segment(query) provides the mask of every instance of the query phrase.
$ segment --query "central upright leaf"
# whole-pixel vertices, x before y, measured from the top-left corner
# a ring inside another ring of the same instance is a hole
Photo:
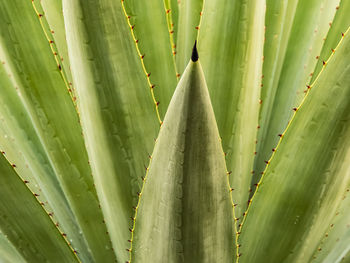
[[[131,262],[231,262],[234,257],[234,244],[233,210],[223,152],[216,122],[198,55],[195,48],[191,60],[187,67],[171,101],[158,137],[137,210],[135,226],[132,230],[133,234]]]

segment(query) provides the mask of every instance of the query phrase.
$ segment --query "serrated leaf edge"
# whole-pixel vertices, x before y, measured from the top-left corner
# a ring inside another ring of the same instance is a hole
[[[258,190],[260,185],[265,177],[266,172],[278,149],[284,137],[295,117],[298,111],[303,105],[307,98],[312,88],[317,82],[320,76],[324,70],[328,63],[332,58],[336,51],[339,47],[343,41],[344,37],[347,35],[350,30],[349,26],[348,29],[343,33],[341,33],[342,36],[340,40],[334,49],[332,49],[332,53],[326,61],[323,61],[323,65],[317,76],[311,84],[306,86],[308,88],[305,90],[305,94],[304,97],[298,107],[294,108],[293,109],[294,113],[289,121],[287,126],[283,132],[283,133],[279,134],[280,139],[279,140],[275,148],[273,148],[271,157],[267,162],[266,160],[266,165],[261,177],[258,183],[257,183],[255,191],[251,198],[248,202],[249,203],[247,208],[243,215],[242,223],[241,224],[238,231],[240,233],[246,220],[246,217],[250,209],[251,205]],[[237,245],[237,252],[236,263],[240,262],[239,261],[239,248]]]

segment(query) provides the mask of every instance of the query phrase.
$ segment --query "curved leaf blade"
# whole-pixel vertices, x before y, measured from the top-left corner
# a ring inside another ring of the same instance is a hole
[[[239,251],[243,255],[239,258],[239,262],[254,262],[259,259],[266,258],[267,262],[294,262],[298,255],[297,251],[306,242],[304,238],[308,233],[313,222],[313,218],[319,211],[320,204],[330,206],[334,205],[335,200],[324,204],[322,199],[337,180],[333,177],[340,174],[329,172],[333,165],[336,167],[343,164],[344,158],[334,158],[337,152],[341,152],[350,147],[349,133],[350,125],[350,103],[349,99],[350,93],[350,68],[348,62],[350,58],[350,38],[347,34],[338,48],[304,101],[295,114],[294,118],[286,132],[269,165],[248,211],[239,242],[242,246]],[[338,198],[337,194],[334,198]]]
[[[2,233],[6,235],[8,239],[27,262],[44,262],[46,261],[57,262],[57,260],[69,262],[79,262],[72,250],[68,245],[68,241],[65,241],[64,238],[36,198],[27,187],[25,183],[15,172],[13,168],[7,161],[3,155],[0,155],[0,228]]]
[[[342,33],[344,33],[350,25],[349,13],[350,11],[350,1],[345,0],[341,0],[339,6],[336,7],[337,11],[334,19],[331,23],[324,45],[323,45],[321,53],[319,54],[317,64],[313,73],[310,83],[312,83],[315,79],[319,73],[323,66],[323,61],[326,61],[332,53],[332,49],[335,47],[342,37]]]
[[[150,88],[148,84],[155,85],[152,91],[154,92],[156,106],[159,111],[161,120],[165,113],[172,95],[177,83],[177,74],[172,45],[174,44],[172,39],[173,29],[168,27],[168,20],[170,13],[167,13],[166,8],[170,4],[163,2],[169,0],[150,0],[146,1],[132,0],[122,1],[123,8],[125,8],[128,22],[129,37],[133,34],[137,43],[137,51],[140,59],[144,65],[145,73],[149,83],[144,86]],[[114,1],[108,1],[116,7],[120,6]],[[130,45],[134,48],[133,44]]]
[[[32,1],[15,0],[8,2],[0,2],[0,43],[5,56],[5,61],[13,74],[12,78],[20,93],[21,101],[25,107],[64,192],[66,197],[87,242],[94,260],[115,261],[115,257],[110,245],[110,240],[106,230],[93,182],[77,113],[69,92],[69,88],[64,81],[61,64],[57,63],[51,44],[43,30],[41,20],[43,16],[37,14]]]
[[[138,207],[133,231],[132,256],[129,261],[134,262],[162,262],[166,258],[168,262],[232,262],[234,255],[234,228],[233,209],[223,155],[215,119],[200,62],[191,61],[185,71],[178,85],[169,107],[157,141]]]
[[[349,190],[350,184],[348,184],[346,190],[341,192],[341,200],[333,213],[330,222],[327,226],[327,230],[323,233],[323,237],[321,241],[315,249],[314,255],[310,260],[316,263],[321,263],[331,262],[338,263],[343,262],[350,252],[350,205]],[[346,167],[348,171],[347,175],[348,179],[350,173],[348,167]],[[348,164],[350,160],[347,158]],[[349,150],[347,156],[349,157]]]
[[[262,69],[262,59],[264,36],[265,1],[236,1],[226,0],[224,1],[205,1],[199,37],[199,51],[210,94],[212,99],[214,110],[222,140],[223,148],[226,154],[227,169],[233,172],[230,176],[230,185],[234,188],[233,197],[236,207],[236,216],[240,219],[246,208],[249,195],[252,174],[258,122],[260,88]]]
[[[57,48],[59,56],[62,63],[62,66],[68,82],[69,83],[73,93],[74,93],[74,86],[72,86],[72,79],[70,65],[66,40],[66,35],[63,16],[62,11],[62,0],[42,0],[40,1],[35,1],[35,5],[39,12],[43,11],[42,12],[47,21],[47,28],[45,28],[46,32],[53,38],[55,47]]]
[[[333,20],[339,0],[313,0],[309,1],[298,1],[295,8],[296,1],[291,1],[287,16],[289,18],[284,21],[286,29],[280,34],[283,34],[282,38],[288,41],[286,48],[281,50],[281,54],[277,57],[273,56],[274,49],[267,48],[271,51],[265,60],[279,60],[271,71],[268,67],[264,67],[263,90],[261,99],[263,104],[259,119],[259,126],[260,126],[257,143],[257,156],[254,163],[254,171],[256,175],[253,179],[253,184],[257,183],[260,179],[266,165],[265,163],[270,157],[272,153],[272,149],[276,146],[279,140],[278,134],[281,134],[286,127],[293,113],[293,108],[298,106],[304,97],[304,92],[307,88],[313,71],[317,63],[316,57],[320,54],[326,36],[329,29],[329,23]],[[264,65],[275,63],[264,61]],[[269,39],[276,36],[268,34]],[[290,19],[294,21],[290,25]]]
[[[38,201],[45,203],[45,207],[55,222],[59,222],[59,229],[66,234],[71,239],[72,246],[78,251],[81,259],[87,262],[91,262],[92,260],[84,238],[68,203],[54,170],[44,149],[22,102],[20,99],[20,94],[11,81],[12,75],[7,66],[6,61],[1,61],[5,64],[0,63],[0,84],[1,88],[0,105],[0,131],[2,136],[0,136],[0,149],[6,157],[8,161],[16,166],[16,173],[28,182],[27,187],[34,193],[38,195]],[[0,47],[0,60],[2,57],[2,51]]]
[[[137,203],[137,193],[140,189],[141,178],[145,173],[144,165],[148,163],[148,156],[152,150],[159,127],[151,95],[137,51],[128,26],[121,2],[112,0],[90,1],[87,5],[85,0],[64,0],[63,4],[65,20],[67,31],[67,40],[73,77],[76,89],[77,99],[83,131],[93,175],[94,181],[107,227],[119,262],[125,262],[128,256],[126,249],[129,245],[129,228],[131,224],[130,218],[133,214],[132,207]],[[139,23],[135,26],[143,26]]]

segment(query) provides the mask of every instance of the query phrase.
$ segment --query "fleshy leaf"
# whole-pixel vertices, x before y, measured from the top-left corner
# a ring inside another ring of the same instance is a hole
[[[172,95],[177,83],[177,72],[175,67],[175,63],[173,51],[174,40],[172,37],[174,29],[168,23],[171,11],[167,12],[166,8],[170,4],[163,2],[169,0],[148,0],[146,1],[132,0],[122,1],[122,8],[125,8],[128,23],[129,37],[133,36],[137,41],[136,45],[145,70],[145,74],[149,82],[148,84],[155,85],[153,89],[156,101],[155,103],[159,102],[158,108],[161,120],[163,118]],[[121,8],[114,0],[108,0],[109,3],[116,7]],[[134,44],[129,45],[134,49]]]
[[[48,35],[52,36],[54,43],[55,48],[57,48],[67,80],[73,92],[74,92],[74,87],[71,82],[72,80],[70,65],[69,60],[66,40],[66,36],[64,22],[62,11],[62,0],[42,0],[40,2],[35,0],[35,5],[40,13],[41,9],[47,21],[47,28],[45,28]],[[46,26],[46,22],[44,25]]]
[[[191,61],[187,67],[179,83],[172,99],[159,134],[139,202],[134,227],[132,231],[133,236],[131,262],[161,262],[165,259],[169,262],[231,262],[234,257],[235,239],[233,209],[223,153],[215,118],[200,63]]]
[[[127,241],[129,237],[130,218],[133,214],[132,207],[137,203],[137,196],[145,171],[144,165],[148,163],[148,156],[152,150],[159,126],[151,95],[152,88],[148,85],[132,35],[120,1],[109,0],[91,1],[87,5],[85,0],[64,0],[63,4],[69,52],[81,121],[94,181],[107,227],[113,243],[113,247],[116,253],[118,262],[125,262],[128,255],[126,249],[130,245]],[[165,21],[165,10],[161,18]],[[139,23],[135,26],[143,26]]]
[[[181,0],[179,2],[178,25],[177,31],[176,56],[176,62],[177,68],[179,73],[182,74],[186,67],[188,59],[191,54],[191,48],[194,42],[197,37],[200,24],[202,8],[203,8],[203,0],[198,0],[194,1],[190,0]]]
[[[64,240],[65,237],[61,234],[32,192],[28,188],[25,182],[15,172],[13,168],[7,161],[3,155],[0,155],[0,227],[1,231],[8,239],[26,261],[31,262],[57,262],[57,260],[64,262],[79,262],[72,250],[68,245],[68,240]]]
[[[106,233],[106,226],[103,222],[103,216],[99,206],[99,201],[94,187],[78,116],[62,71],[61,60],[57,58],[52,48],[52,41],[43,29],[44,17],[35,7],[41,4],[39,0],[29,1],[14,0],[14,1],[0,1],[0,43],[3,53],[3,58],[12,74],[11,80],[20,94],[20,98],[29,116],[63,190],[72,211],[86,240],[94,260],[108,262],[115,260],[109,237]]]
[[[350,250],[350,201],[349,192],[350,186],[349,182],[350,172],[349,166],[346,166],[346,162],[344,162],[342,167],[341,172],[346,172],[345,176],[347,177],[348,183],[347,187],[344,192],[338,190],[338,194],[340,201],[338,206],[334,207],[333,216],[329,217],[330,212],[326,218],[330,221],[327,225],[326,231],[324,231],[321,240],[314,249],[314,254],[310,260],[312,262],[319,263],[323,263],[330,262],[339,263],[348,262],[349,258],[345,261],[346,256],[349,256]],[[347,153],[347,158],[345,159],[349,164],[350,152],[350,147]],[[344,176],[345,173],[341,173],[339,177]]]
[[[325,63],[323,72],[309,91],[301,106],[297,108],[288,128],[282,135],[281,141],[268,165],[264,176],[248,210],[246,219],[243,224],[239,241],[242,246],[239,250],[241,255],[238,262],[255,262],[264,258],[268,262],[293,262],[298,258],[300,249],[308,243],[307,235],[314,223],[314,218],[324,211],[323,215],[327,215],[327,209],[332,212],[333,206],[337,205],[339,198],[338,190],[344,188],[348,184],[342,172],[338,172],[346,158],[350,145],[349,137],[350,133],[350,69],[349,65],[350,53],[350,35],[345,35],[344,39],[336,49],[330,60]]]
[[[67,234],[72,241],[72,245],[79,253],[79,255],[84,262],[91,262],[92,259],[87,247],[83,236],[64,194],[51,164],[23,104],[20,98],[20,93],[11,81],[13,77],[5,61],[0,64],[0,84],[1,88],[0,105],[0,131],[2,135],[0,138],[0,149],[10,163],[15,165],[16,173],[29,183],[27,185],[30,190],[37,195],[38,200],[45,203],[45,207],[55,222],[59,222],[59,229],[63,232]],[[0,47],[0,61],[3,52]]]
[[[311,83],[314,81],[323,66],[323,61],[327,60],[330,55],[331,55],[333,50],[341,38],[343,33],[345,32],[350,25],[349,12],[350,14],[350,1],[345,0],[341,0],[339,6],[336,7],[337,11],[334,20],[329,23],[330,27],[321,52],[317,57],[318,61],[310,82]]]
[[[299,1],[273,1],[267,1],[267,23],[266,34],[267,40],[264,52],[265,57],[264,62],[261,100],[262,106],[259,118],[259,129],[257,143],[257,156],[254,163],[254,170],[253,185],[258,182],[268,160],[272,154],[272,150],[277,144],[279,139],[278,134],[282,133],[286,127],[293,113],[293,108],[298,106],[304,97],[304,91],[306,90],[317,62],[316,58],[320,53],[329,29],[329,24],[333,20],[339,0],[321,0]],[[278,23],[283,28],[279,31],[275,31],[275,23]],[[276,2],[281,4],[280,10],[274,12]],[[279,41],[284,41],[277,49]],[[276,19],[271,19],[271,17],[279,17]],[[280,21],[281,17],[285,18]]]
[[[20,263],[24,263],[26,262],[19,252],[17,250],[2,232],[0,230],[0,253],[1,257],[0,258],[2,263],[14,263],[12,262]]]
[[[230,180],[231,185],[234,189],[233,194],[233,200],[236,205],[236,216],[240,219],[247,206],[252,174],[258,122],[260,88],[262,69],[262,58],[264,35],[265,1],[235,1],[229,0],[221,1],[215,0],[213,1],[205,1],[198,43],[198,47],[211,98],[213,103],[214,110],[222,140],[223,148],[226,154],[227,169],[231,171]]]

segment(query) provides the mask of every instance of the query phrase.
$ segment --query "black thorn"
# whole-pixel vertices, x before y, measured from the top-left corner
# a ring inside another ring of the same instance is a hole
[[[197,41],[195,41],[194,46],[192,52],[191,60],[194,62],[196,62],[198,59],[199,58],[197,49],[196,44]]]

